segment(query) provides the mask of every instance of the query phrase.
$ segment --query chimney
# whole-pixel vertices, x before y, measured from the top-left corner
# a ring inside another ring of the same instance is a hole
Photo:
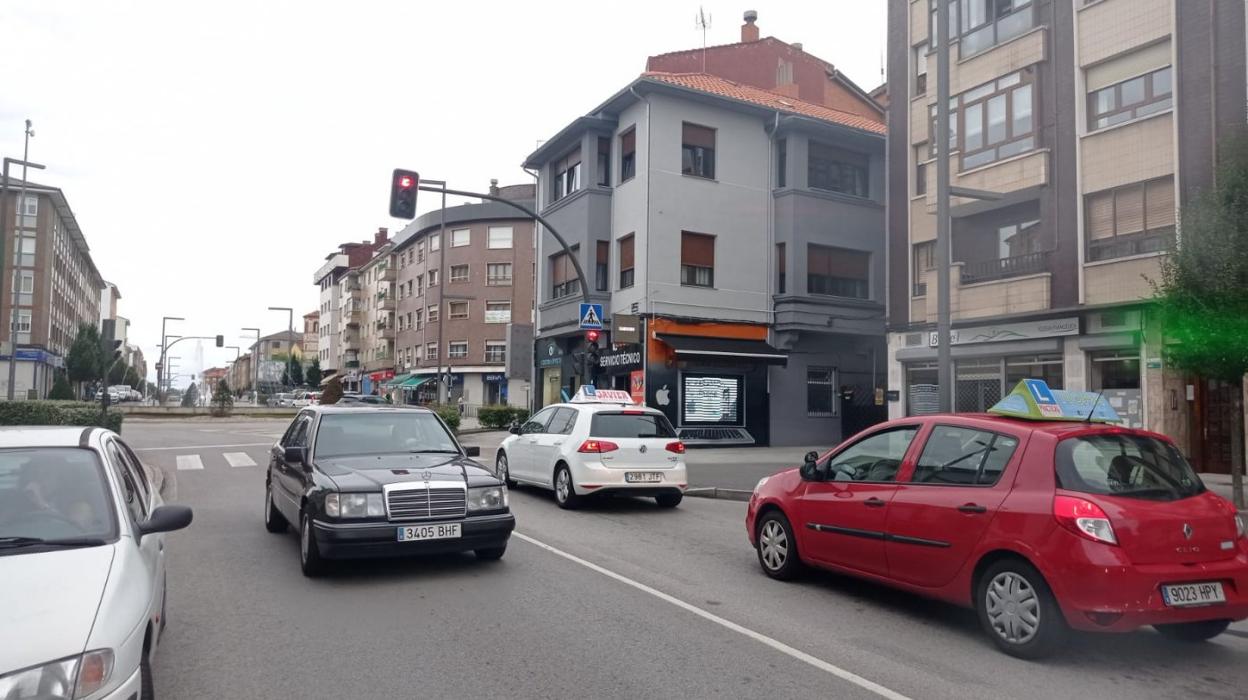
[[[379,227],[378,231],[375,235],[373,243],[374,247],[379,247],[387,241],[388,237],[388,229],[385,227]]]
[[[490,181],[489,194],[496,196],[499,194],[498,179],[492,178]]]
[[[744,14],[744,19],[745,23],[741,28],[741,42],[746,43],[759,41],[759,29],[755,23],[757,19],[757,12],[753,10],[747,10]]]
[[[803,50],[803,44],[799,42],[794,42],[790,45],[794,50],[801,51]]]

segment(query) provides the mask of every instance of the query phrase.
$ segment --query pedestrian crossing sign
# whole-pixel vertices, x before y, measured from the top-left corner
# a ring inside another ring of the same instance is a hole
[[[603,304],[581,303],[579,316],[580,320],[580,328],[587,330],[602,330],[604,326],[603,321]]]

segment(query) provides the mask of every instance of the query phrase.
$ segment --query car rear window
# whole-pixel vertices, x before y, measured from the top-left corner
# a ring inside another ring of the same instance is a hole
[[[1067,490],[1098,495],[1108,495],[1160,501],[1174,501],[1204,492],[1205,487],[1190,465],[1172,444],[1152,437],[1121,433],[1104,433],[1068,439],[1059,443],[1056,456],[1056,474],[1059,487]]]
[[[663,415],[639,412],[598,412],[593,415],[590,428],[590,437],[599,438],[675,438],[676,434],[667,418]]]

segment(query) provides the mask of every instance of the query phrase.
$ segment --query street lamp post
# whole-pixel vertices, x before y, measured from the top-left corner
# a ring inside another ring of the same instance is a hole
[[[288,331],[287,340],[288,344],[287,353],[287,372],[289,377],[291,372],[291,368],[294,357],[293,350],[293,309],[289,307],[278,307],[270,306],[267,310],[274,311],[286,311],[288,314]]]
[[[253,348],[252,355],[253,374],[254,378],[253,385],[254,402],[257,407],[259,406],[259,357],[261,330],[258,328],[244,328],[240,329],[246,332],[254,332],[256,335],[256,342]]]
[[[164,366],[167,360],[168,337],[166,334],[166,328],[167,322],[171,320],[178,321],[185,321],[184,317],[175,317],[163,316],[162,321],[161,346],[161,367],[158,368],[158,379],[157,383],[158,391],[158,395],[164,391],[165,382],[168,372],[166,367]]]

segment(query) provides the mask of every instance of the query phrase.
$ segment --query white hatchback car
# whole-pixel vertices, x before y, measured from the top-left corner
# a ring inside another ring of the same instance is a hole
[[[554,490],[557,504],[563,508],[575,508],[586,496],[599,495],[653,496],[660,507],[672,508],[679,504],[688,485],[684,446],[665,415],[657,410],[617,399],[605,400],[579,394],[573,401],[545,407],[520,426],[513,426],[511,435],[501,444],[496,456],[496,474],[511,486],[518,482]]]
[[[147,700],[153,697],[150,662],[165,627],[165,532],[187,527],[193,517],[189,508],[164,504],[135,455],[114,432],[98,428],[22,427],[0,429],[0,601],[0,698],[18,700],[34,699]]]

